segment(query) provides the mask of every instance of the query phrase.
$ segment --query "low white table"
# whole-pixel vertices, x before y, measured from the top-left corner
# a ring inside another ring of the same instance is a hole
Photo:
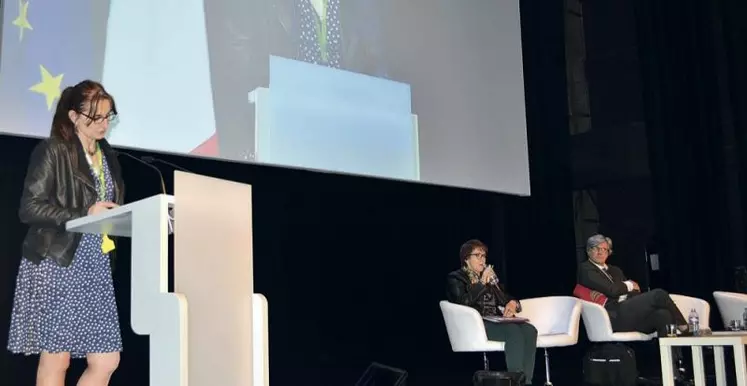
[[[724,346],[733,346],[737,386],[747,386],[747,363],[745,355],[745,344],[747,344],[747,332],[743,331],[727,332],[714,332],[710,336],[659,338],[663,386],[674,386],[672,355],[672,347],[678,346],[683,347],[688,346],[692,348],[694,379],[696,386],[705,386],[705,374],[702,347],[707,346],[713,346],[714,352],[715,366],[717,385],[726,386],[726,375],[724,353]]]

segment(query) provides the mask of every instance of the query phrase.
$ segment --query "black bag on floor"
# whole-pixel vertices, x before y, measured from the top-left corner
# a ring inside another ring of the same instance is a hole
[[[491,371],[482,370],[475,372],[473,378],[473,386],[524,386],[525,382],[525,378],[524,374],[515,372],[509,372]]]
[[[632,349],[621,343],[606,343],[593,346],[588,350],[584,358],[583,367],[584,382],[588,385],[601,386],[635,386],[638,376],[635,353]]]

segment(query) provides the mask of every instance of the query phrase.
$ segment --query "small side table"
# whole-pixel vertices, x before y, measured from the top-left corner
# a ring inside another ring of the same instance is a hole
[[[659,341],[663,386],[674,386],[672,355],[672,347],[692,347],[694,380],[696,386],[705,386],[705,374],[702,347],[713,345],[717,386],[726,386],[726,374],[724,354],[724,346],[733,346],[737,386],[747,386],[747,362],[745,354],[745,344],[747,344],[747,331],[726,332],[715,332],[711,335],[688,337],[660,337]]]

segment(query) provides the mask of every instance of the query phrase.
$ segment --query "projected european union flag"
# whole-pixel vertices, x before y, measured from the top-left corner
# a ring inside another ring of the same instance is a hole
[[[47,136],[50,130],[52,116],[61,92],[66,86],[73,85],[86,78],[100,80],[103,63],[102,53],[104,49],[108,6],[108,1],[96,0],[13,0],[6,2],[4,10],[4,30],[0,65],[0,132]]]

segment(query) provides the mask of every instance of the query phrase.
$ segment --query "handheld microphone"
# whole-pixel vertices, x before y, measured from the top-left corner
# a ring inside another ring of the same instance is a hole
[[[494,271],[493,272],[493,276],[490,278],[489,283],[490,284],[495,286],[498,287],[498,283],[499,283],[497,276]],[[488,265],[486,268],[487,270],[488,268],[492,270],[494,269],[492,265]]]
[[[140,158],[126,152],[122,151],[116,151],[116,155],[123,155],[151,168],[151,169],[155,170],[159,177],[162,191],[163,194],[167,194],[164,179],[160,169],[150,163],[147,162]]]

